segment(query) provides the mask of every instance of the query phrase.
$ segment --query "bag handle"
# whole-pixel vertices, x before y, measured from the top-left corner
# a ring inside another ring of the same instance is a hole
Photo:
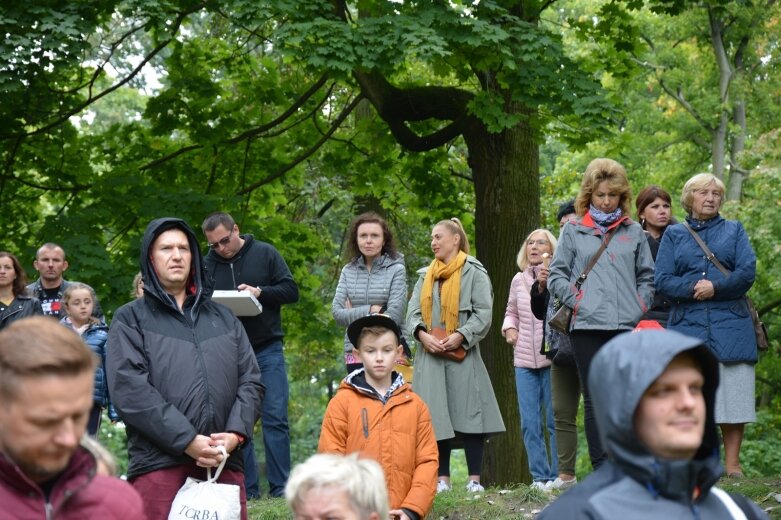
[[[599,258],[606,248],[615,233],[617,228],[608,233],[605,239],[601,243],[600,247],[590,261],[585,269],[578,278],[575,283],[577,290],[580,290],[581,286],[584,284],[589,273],[593,268],[596,264]]]
[[[213,478],[212,479],[211,472],[211,467],[207,467],[207,482],[215,483],[219,477],[226,463],[229,456],[224,446],[223,445],[219,445],[215,447],[222,452],[223,458],[218,467]]]
[[[693,237],[705,254],[707,259],[726,277],[730,276],[731,272],[727,270],[715,256],[715,255],[709,248],[699,235],[691,228],[688,222],[684,222],[683,225]]]

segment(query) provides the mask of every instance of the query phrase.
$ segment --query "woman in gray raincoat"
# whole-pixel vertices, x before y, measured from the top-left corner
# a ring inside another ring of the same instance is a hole
[[[433,228],[431,246],[435,258],[429,266],[419,271],[419,278],[408,306],[407,321],[409,333],[420,343],[415,360],[413,389],[426,402],[431,414],[439,450],[439,477],[437,493],[450,490],[450,455],[454,438],[463,442],[470,479],[466,487],[469,492],[481,492],[480,475],[486,435],[506,431],[503,422],[488,374],[480,354],[479,341],[487,335],[491,324],[493,296],[491,282],[483,265],[475,258],[468,255],[469,247],[467,238],[459,219],[439,221]],[[454,352],[462,348],[466,350],[466,357],[460,362],[442,356],[447,351]]]

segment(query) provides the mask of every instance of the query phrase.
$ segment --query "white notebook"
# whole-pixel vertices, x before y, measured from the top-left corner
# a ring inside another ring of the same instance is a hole
[[[262,312],[262,306],[254,296],[247,290],[242,291],[230,290],[215,290],[212,295],[212,299],[220,303],[225,305],[233,311],[236,316],[256,316]]]

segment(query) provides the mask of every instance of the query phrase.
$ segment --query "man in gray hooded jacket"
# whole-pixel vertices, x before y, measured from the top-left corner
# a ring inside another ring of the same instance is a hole
[[[595,358],[591,367],[588,384],[594,398],[596,419],[602,443],[608,454],[609,460],[577,486],[564,494],[542,512],[539,519],[605,519],[609,518],[638,519],[759,519],[768,517],[762,510],[742,496],[728,493],[714,486],[722,474],[714,415],[715,392],[718,385],[718,364],[712,353],[697,339],[674,332],[661,330],[645,330],[618,336],[605,345]]]

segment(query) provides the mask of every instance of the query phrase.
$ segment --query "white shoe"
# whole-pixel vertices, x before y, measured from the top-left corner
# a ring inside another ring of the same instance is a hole
[[[530,488],[536,489],[541,491],[546,492],[550,489],[549,486],[549,482],[535,481],[534,481],[530,484]]]
[[[485,491],[484,487],[478,482],[474,480],[470,480],[466,486],[466,488],[467,492],[472,493],[481,493]]]
[[[577,484],[577,478],[575,477],[570,480],[563,480],[558,476],[556,479],[547,483],[546,486],[548,490],[557,489],[564,489],[573,486]]]
[[[437,483],[437,487],[436,492],[438,494],[443,492],[447,492],[451,490],[451,486],[445,482],[446,481],[440,479]]]

